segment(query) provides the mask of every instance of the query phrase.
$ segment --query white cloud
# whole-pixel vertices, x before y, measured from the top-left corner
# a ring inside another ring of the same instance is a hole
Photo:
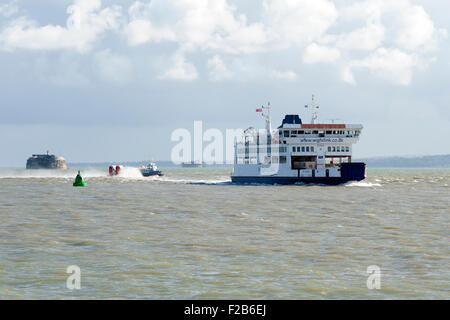
[[[403,85],[407,85],[411,82],[412,74],[412,68],[420,65],[416,55],[408,54],[397,49],[393,49],[379,48],[372,54],[364,59],[351,61],[349,65],[344,72],[343,76],[343,80],[350,83],[355,83],[354,77],[352,71],[355,68],[366,68],[379,75],[380,76],[397,84]]]
[[[131,45],[138,45],[143,44],[149,42],[154,42],[158,43],[164,40],[174,41],[176,40],[176,36],[174,32],[168,28],[156,28],[152,25],[151,21],[143,19],[139,19],[130,22],[126,27],[125,32]]]
[[[31,77],[34,80],[44,85],[48,85],[58,87],[82,87],[87,86],[91,83],[83,68],[85,65],[85,57],[74,54],[70,52],[65,52],[57,57],[49,57],[45,55],[41,55],[34,60],[26,63],[22,66]]]
[[[1,4],[0,7],[0,15],[4,16],[5,17],[9,17],[13,15],[18,12],[17,0],[14,0],[10,2],[5,4]]]
[[[215,55],[215,56],[209,59],[207,63],[207,67],[209,71],[209,78],[214,81],[228,80],[229,79],[233,77],[233,72],[230,71],[225,64],[219,55]]]
[[[338,12],[333,2],[326,0],[264,0],[263,4],[268,26],[273,32],[282,45],[288,47],[294,44],[301,45],[316,41],[334,24],[338,16]]]
[[[9,50],[19,49],[42,50],[69,49],[74,49],[81,52],[88,51],[101,33],[109,29],[114,29],[118,27],[118,18],[121,14],[121,10],[119,6],[114,6],[101,10],[101,0],[76,0],[73,5],[69,6],[67,10],[69,17],[67,21],[67,26],[51,25],[39,26],[36,22],[24,17],[13,20],[0,34],[0,47]]]
[[[395,1],[381,0],[367,0],[351,4],[340,9],[341,14],[339,23],[353,24],[363,21],[367,26],[346,33],[335,35],[327,35],[324,39],[328,44],[333,43],[345,53],[348,59],[342,73],[342,78],[345,82],[356,84],[355,78],[352,70],[356,68],[365,68],[371,70],[373,74],[401,85],[407,85],[411,83],[413,75],[415,69],[424,68],[435,59],[428,55],[436,50],[439,40],[446,37],[447,30],[443,29],[437,29],[430,17],[422,6],[412,4],[410,0],[399,0]],[[354,50],[362,50],[369,51],[366,57],[352,58]]]
[[[166,46],[160,46],[166,55],[172,56],[172,65],[161,74],[159,78],[192,81],[199,77],[198,71],[192,63],[186,61],[183,51],[193,55],[201,53],[203,57],[213,57],[206,61],[209,78],[214,81],[223,80],[246,72],[247,79],[254,79],[247,73],[251,71],[264,70],[279,78],[294,79],[294,73],[274,71],[271,65],[248,68],[233,63],[235,57],[247,62],[255,55],[295,50],[302,58],[295,61],[290,69],[296,70],[297,63],[334,63],[342,73],[342,79],[349,83],[356,83],[353,73],[354,68],[368,68],[376,75],[389,74],[383,64],[369,62],[376,58],[390,61],[400,52],[414,58],[415,63],[401,69],[401,75],[392,77],[395,83],[409,83],[416,68],[426,65],[437,48],[440,40],[447,37],[447,29],[438,28],[422,6],[413,4],[411,0],[347,0],[343,1],[321,0],[264,0],[254,6],[261,15],[252,14],[250,19],[238,10],[239,2],[232,4],[230,0],[167,0],[136,1],[130,6],[126,17],[121,16],[122,9],[117,6],[102,8],[100,0],[74,0],[74,4],[67,9],[69,16],[66,26],[56,25],[41,25],[27,17],[11,18],[0,32],[0,49],[58,50],[63,49],[85,52],[90,51],[108,29],[126,38],[129,46],[137,47],[149,43],[156,45],[171,42]],[[15,0],[7,5],[0,5],[0,13],[6,12],[4,8],[16,6]],[[262,59],[254,59],[256,64]],[[228,61],[229,67],[223,62]]]
[[[128,39],[129,44],[134,46],[143,44],[149,42],[160,42],[164,40],[172,41],[176,41],[176,35],[173,29],[173,24],[167,21],[167,24],[158,24],[158,21],[157,17],[153,17],[153,11],[160,11],[158,7],[162,7],[163,3],[156,1],[152,1],[147,4],[137,1],[130,6],[128,12],[130,19],[129,23],[125,27],[125,33]],[[167,12],[163,9],[161,13],[161,17],[167,16]],[[154,25],[155,21],[157,25]]]
[[[337,47],[348,50],[364,50],[368,51],[373,50],[380,46],[384,38],[385,34],[385,30],[384,26],[379,23],[373,23],[369,22],[365,27],[357,29],[346,34],[343,34],[339,36],[336,42]]]
[[[426,49],[431,49],[434,47],[434,43],[436,31],[433,22],[423,8],[423,7],[416,5],[411,5],[404,9],[399,16],[400,23],[400,27],[396,37],[396,41],[399,46],[409,50],[415,50],[419,48]]]
[[[395,46],[402,50],[416,51],[419,50],[431,50],[435,48],[436,42],[440,32],[436,29],[433,22],[422,6],[412,4],[410,0],[398,0],[394,1],[386,0],[364,0],[366,1],[356,2],[341,9],[341,18],[345,21],[365,21],[367,25],[366,28],[360,30],[361,34],[354,34],[354,39],[350,39],[349,44],[354,44],[367,42],[369,46],[373,43],[371,50],[381,45],[380,41],[384,40],[384,45]],[[350,36],[353,32],[347,34],[340,37],[343,38]],[[384,21],[382,25],[380,21]]]
[[[303,56],[303,61],[306,63],[330,62],[333,62],[340,58],[340,53],[338,49],[324,46],[317,45],[316,43],[311,43],[306,49]]]
[[[110,50],[106,49],[95,54],[95,61],[98,68],[99,74],[102,79],[108,82],[114,83],[121,84],[125,83],[129,81],[131,76],[131,61],[127,57],[115,54],[112,54]]]
[[[254,52],[259,50],[268,40],[263,24],[259,23],[248,25],[245,15],[234,16],[235,8],[225,0],[208,1],[204,0],[182,0],[174,1],[154,0],[145,4],[138,1],[133,4],[129,10],[130,21],[126,27],[126,33],[129,43],[133,45],[143,44],[148,42],[175,41],[183,47],[196,48],[202,50],[215,50],[230,53]]]
[[[276,78],[277,79],[290,80],[294,80],[297,78],[297,74],[294,72],[289,70],[287,71],[279,71],[275,70],[273,71],[272,72],[272,77]]]
[[[172,58],[173,64],[168,70],[162,73],[159,77],[159,79],[177,80],[186,81],[192,81],[198,79],[198,74],[197,70],[193,64],[186,61],[184,55],[181,53],[176,53]]]
[[[356,84],[356,83],[353,72],[351,70],[350,66],[347,66],[342,72],[342,80],[350,84]]]

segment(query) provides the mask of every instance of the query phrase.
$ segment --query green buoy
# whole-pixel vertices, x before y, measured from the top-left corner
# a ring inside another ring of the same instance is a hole
[[[73,184],[74,187],[82,187],[86,186],[86,184],[81,176],[80,171],[78,171],[78,173]]]

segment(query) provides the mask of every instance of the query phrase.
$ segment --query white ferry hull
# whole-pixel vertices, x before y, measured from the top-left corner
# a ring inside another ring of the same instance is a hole
[[[274,175],[270,176],[231,176],[232,183],[243,184],[279,184],[283,185],[296,184],[316,184],[337,185],[352,181],[360,181],[365,179],[365,163],[353,162],[355,163],[346,163],[341,165],[341,175],[328,177],[318,176],[304,177],[306,176],[278,176]]]

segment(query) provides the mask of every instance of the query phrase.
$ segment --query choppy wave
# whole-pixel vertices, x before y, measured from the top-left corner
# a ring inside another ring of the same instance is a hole
[[[200,179],[182,178],[178,178],[162,177],[158,179],[160,181],[167,182],[184,184],[203,185],[224,185],[231,184],[231,179],[226,177],[215,178],[209,179]]]
[[[31,170],[17,169],[0,169],[0,179],[12,179],[16,178],[20,179],[35,178],[74,178],[79,170],[70,169],[68,170],[59,170],[35,169]],[[88,178],[97,177],[103,177],[107,176],[107,170],[103,170],[99,168],[89,168],[87,169],[81,169],[83,177],[90,177]]]
[[[172,173],[172,176],[158,176],[144,177],[136,167],[122,167],[120,173],[116,176],[109,176],[108,169],[98,168],[89,168],[77,169],[59,170],[35,169],[37,170],[14,169],[0,169],[0,179],[74,179],[79,169],[84,179],[99,178],[111,179],[111,181],[122,181],[135,180],[153,182],[173,183],[182,184],[214,185],[231,184],[231,180],[229,176],[199,177],[194,177],[182,175],[178,173]]]
[[[379,187],[382,185],[379,183],[374,183],[362,181],[358,181],[354,182],[351,182],[345,185],[348,187]]]

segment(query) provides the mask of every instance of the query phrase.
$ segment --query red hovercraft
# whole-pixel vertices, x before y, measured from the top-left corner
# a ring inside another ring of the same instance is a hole
[[[117,166],[110,165],[109,168],[109,175],[111,176],[115,176],[119,175],[120,172],[122,168],[122,166],[116,165]]]

